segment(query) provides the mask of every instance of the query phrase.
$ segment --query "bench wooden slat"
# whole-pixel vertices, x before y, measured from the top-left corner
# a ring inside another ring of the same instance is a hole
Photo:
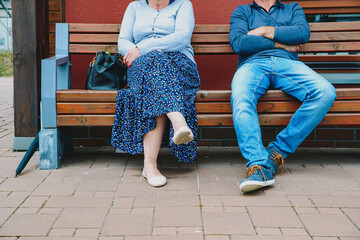
[[[106,43],[111,44],[117,44],[118,38],[118,34],[92,34],[88,33],[84,34],[80,34],[76,33],[70,35],[70,43],[86,43],[91,44],[95,43],[104,44]],[[322,32],[316,32],[312,33],[310,38],[310,42],[315,42],[324,41],[328,42],[337,41],[360,41],[360,32],[358,31],[356,32],[343,32],[340,34],[332,32],[320,33]],[[229,43],[229,34],[193,34],[192,39],[192,44],[199,43]],[[55,36],[52,36],[53,39],[54,41]]]
[[[82,90],[70,89],[68,90],[60,90],[56,92],[58,102],[115,102],[117,93],[117,91],[97,90]],[[230,101],[231,91],[229,90],[201,90],[197,92],[196,100],[197,102],[206,101]],[[356,100],[360,99],[360,88],[337,88],[336,91],[337,96],[337,100]],[[268,90],[258,101],[269,101],[282,100],[295,99],[290,96],[279,90]]]
[[[65,103],[59,102],[61,103],[57,103],[57,114],[114,114],[115,112],[116,107],[116,103]]]
[[[260,113],[293,113],[301,106],[301,102],[297,101],[284,101],[280,102],[278,101],[276,102],[259,102],[257,105],[257,111]],[[232,113],[231,106],[230,102],[197,102],[196,107],[197,113]],[[356,101],[336,101],[329,111],[335,113],[360,112],[360,100]]]
[[[63,103],[59,102],[61,103],[57,103],[57,115],[68,114],[115,114],[116,104],[114,103]],[[257,106],[257,111],[260,113],[294,113],[300,106],[302,102],[296,101],[284,101],[280,102],[278,101],[276,102],[259,102]],[[231,106],[230,102],[197,102],[196,107],[197,113],[232,113]],[[336,101],[333,107],[331,107],[329,112],[339,112],[343,113],[346,112],[360,112],[360,100],[356,101]]]
[[[360,62],[360,55],[299,55],[299,60],[305,62]]]
[[[360,13],[360,8],[356,7],[357,8],[331,8],[323,9],[319,8],[313,9],[306,9],[305,12],[307,14],[356,14]]]
[[[308,42],[325,41],[329,41],[327,42],[334,41],[359,41],[360,39],[360,33],[359,31],[356,31],[352,32],[343,32],[339,33],[335,32],[315,32],[311,33],[310,41]]]
[[[79,32],[83,32],[96,33],[94,32],[103,33],[119,33],[121,24],[108,24],[82,23],[69,23],[69,31],[70,33]]]
[[[353,31],[357,31],[360,29],[359,22],[354,22],[356,21],[352,22],[330,22],[332,23],[327,22],[309,23],[310,28],[311,32],[338,32]]]
[[[96,24],[90,23],[92,24],[80,23],[69,23],[69,31],[71,35],[74,33],[113,33],[118,34],[120,30],[120,24]],[[312,32],[322,32],[327,31],[331,32],[346,31],[356,31],[360,30],[359,22],[332,22],[331,24],[324,22],[319,23],[309,23]],[[216,25],[202,24],[197,24],[194,29],[194,33],[200,33],[225,34],[229,33],[230,28],[230,24],[220,24]]]
[[[333,42],[329,43],[309,43],[304,45],[300,48],[300,52],[304,53],[321,52],[356,52],[360,51],[360,42]],[[98,51],[108,51],[112,53],[118,52],[117,45],[101,44],[70,44],[70,53],[80,53],[84,54],[89,53],[94,53]],[[234,54],[232,49],[229,44],[194,44],[193,47],[195,53],[200,54],[223,54],[225,53],[230,54]]]
[[[360,113],[344,114],[334,114],[328,113],[325,117],[322,122],[320,122],[319,126],[327,126],[331,125],[332,126],[341,124],[342,125],[348,125],[352,126],[360,124]],[[198,116],[198,126],[233,126],[232,118],[232,114],[224,115],[226,114],[221,115],[209,114],[202,114]],[[288,124],[292,115],[293,114],[259,114],[259,121],[261,126],[283,126]]]
[[[58,126],[113,126],[114,115],[57,115],[57,122]],[[329,113],[319,125],[339,125],[340,122],[342,126],[348,125],[352,126],[356,125],[360,125],[360,114],[358,113],[335,114]],[[232,114],[198,114],[198,126],[233,126],[232,118]],[[260,125],[265,126],[282,126],[288,124],[292,114],[259,114],[259,119]]]

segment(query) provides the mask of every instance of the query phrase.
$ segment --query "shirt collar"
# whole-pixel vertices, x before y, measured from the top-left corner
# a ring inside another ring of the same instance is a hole
[[[282,4],[284,3],[280,2],[280,0],[276,0],[276,3],[271,7],[279,7],[284,5]],[[249,6],[256,8],[262,8],[262,7],[258,5],[254,0],[253,3]]]

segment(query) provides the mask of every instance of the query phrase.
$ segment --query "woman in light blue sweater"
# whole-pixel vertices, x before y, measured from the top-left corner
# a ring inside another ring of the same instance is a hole
[[[182,162],[192,162],[196,159],[197,137],[197,126],[196,113],[194,101],[200,85],[200,79],[194,59],[191,44],[191,38],[194,27],[194,15],[192,5],[189,0],[138,0],[130,3],[126,11],[122,23],[118,43],[119,52],[124,56],[124,62],[128,67],[128,88],[118,91],[116,112],[114,122],[112,138],[112,145],[119,149],[134,154],[144,152],[144,167],[141,175],[147,179],[149,184],[157,187],[166,184],[166,179],[157,169],[157,159],[162,141],[168,144],[172,153]],[[168,118],[171,125],[167,128]]]

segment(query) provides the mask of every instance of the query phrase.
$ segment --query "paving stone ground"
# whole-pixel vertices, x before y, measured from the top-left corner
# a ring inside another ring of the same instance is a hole
[[[25,152],[12,152],[11,143],[14,131],[11,86],[11,79],[0,79],[0,240],[177,240],[351,240],[360,239],[360,150],[348,149],[300,149],[286,160],[284,172],[277,174],[275,186],[247,195],[241,195],[237,185],[245,175],[245,162],[237,148],[216,148],[210,147],[200,148],[196,164],[178,164],[166,149],[162,149],[159,162],[162,173],[168,178],[168,184],[161,188],[151,188],[141,176],[142,155],[115,154],[112,148],[77,148],[59,170],[39,170],[38,165],[39,158],[37,152],[19,178],[13,178],[16,168]]]

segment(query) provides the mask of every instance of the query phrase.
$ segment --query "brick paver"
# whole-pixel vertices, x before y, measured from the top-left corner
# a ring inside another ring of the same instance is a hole
[[[142,155],[115,154],[112,148],[76,148],[64,163],[64,167],[57,170],[39,170],[38,165],[39,156],[36,152],[21,176],[14,178],[15,170],[25,152],[13,152],[11,148],[14,130],[11,83],[10,79],[0,79],[0,240],[253,240],[360,240],[360,149],[301,149],[287,159],[283,174],[276,174],[276,185],[247,195],[241,195],[237,186],[246,173],[245,162],[237,148],[222,148],[204,147],[199,149],[198,158],[196,164],[178,164],[167,149],[162,149],[159,161],[162,173],[169,179],[167,185],[161,188],[151,188],[141,176]]]

